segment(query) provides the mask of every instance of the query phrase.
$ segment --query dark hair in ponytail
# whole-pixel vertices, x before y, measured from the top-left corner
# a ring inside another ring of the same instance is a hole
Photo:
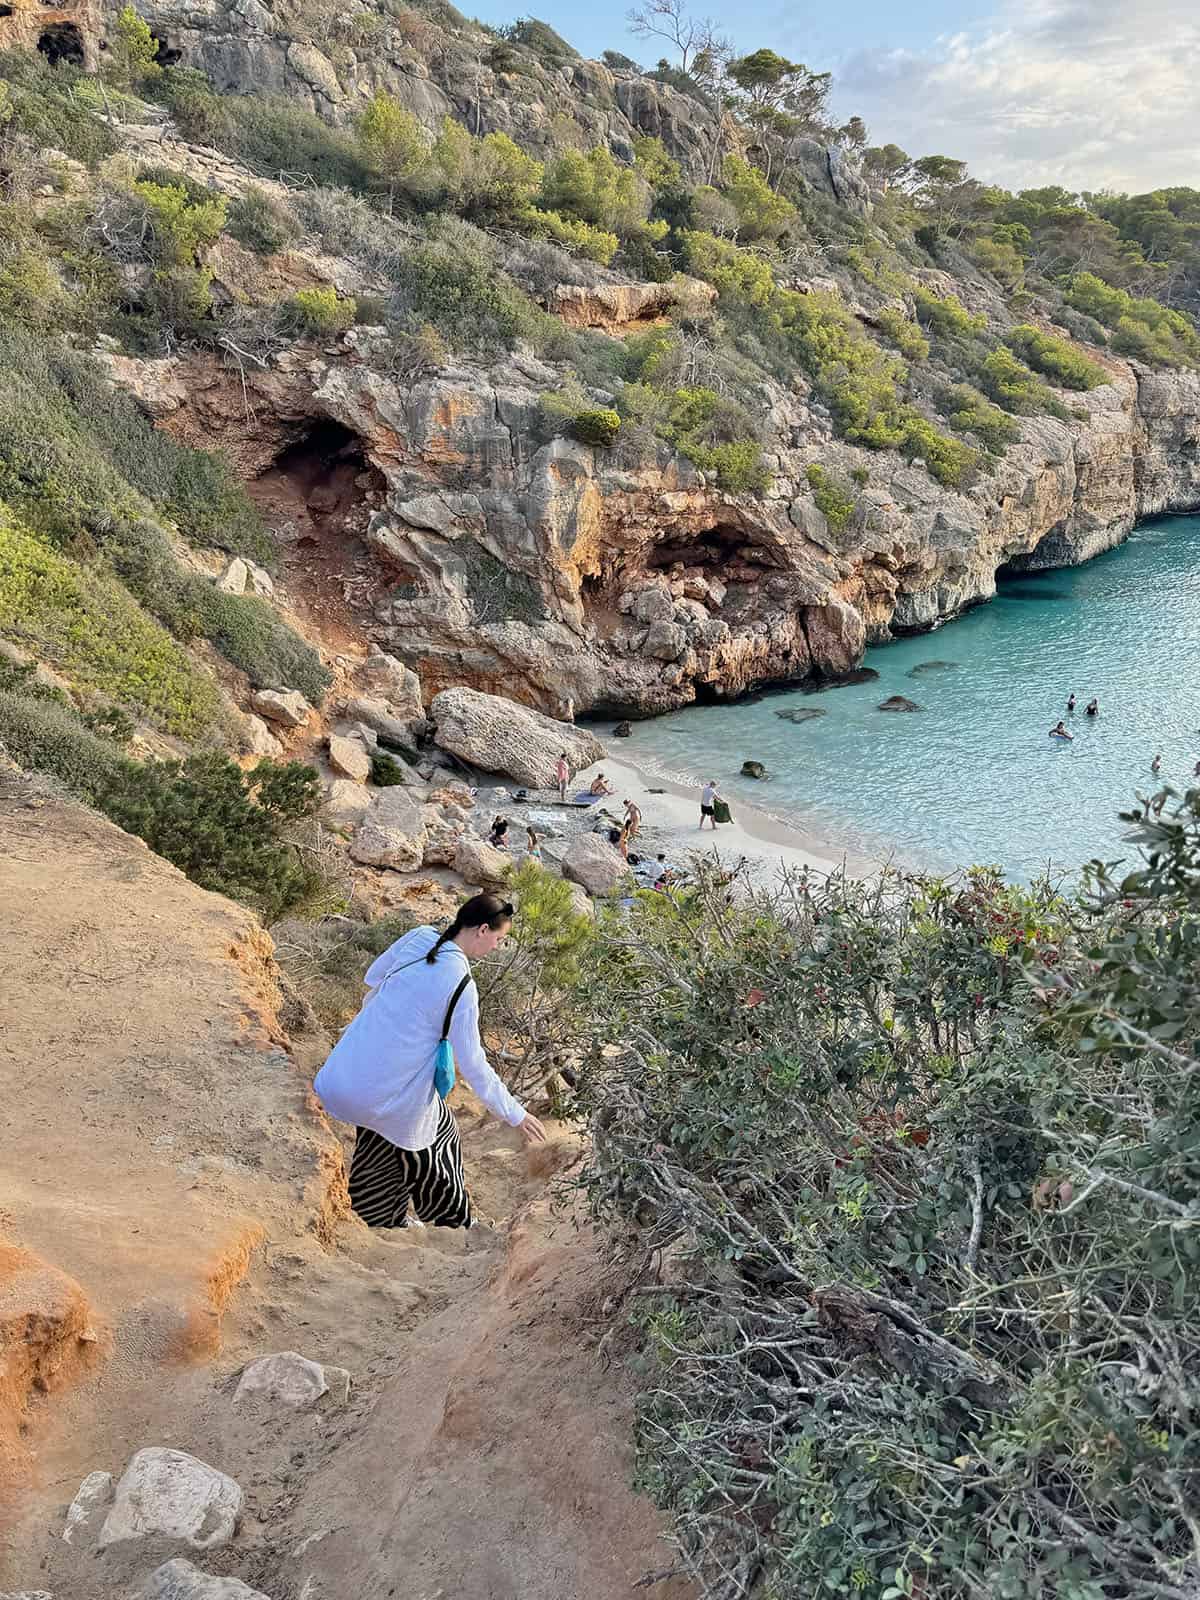
[[[453,921],[439,936],[435,944],[427,954],[425,959],[431,964],[435,962],[441,946],[453,939],[465,929],[486,926],[494,930],[511,921],[514,914],[514,906],[491,893],[480,893],[465,901],[458,909]]]

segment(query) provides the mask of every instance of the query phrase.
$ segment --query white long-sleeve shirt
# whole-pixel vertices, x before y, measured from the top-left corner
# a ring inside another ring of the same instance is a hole
[[[411,930],[374,961],[363,980],[372,992],[316,1076],[314,1088],[326,1110],[339,1120],[372,1129],[402,1149],[423,1150],[434,1144],[439,1115],[439,1101],[434,1084],[435,1058],[447,1007],[459,982],[471,972],[466,954],[453,941],[443,944],[433,965],[423,959],[439,937],[434,927],[424,926]],[[449,1031],[457,1071],[492,1114],[516,1127],[526,1114],[488,1063],[479,1035],[478,991],[472,979],[458,999]]]

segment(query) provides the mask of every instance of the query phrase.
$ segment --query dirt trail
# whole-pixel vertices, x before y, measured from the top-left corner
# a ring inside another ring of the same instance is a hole
[[[110,824],[24,778],[0,773],[0,1198],[0,1415],[0,1589],[46,1589],[57,1600],[128,1600],[162,1556],[132,1543],[97,1556],[62,1543],[63,1510],[88,1471],[120,1472],[133,1451],[151,1444],[186,1450],[235,1477],[246,1493],[246,1516],[233,1544],[192,1558],[207,1572],[236,1574],[274,1600],[383,1600],[617,1600],[643,1572],[672,1564],[655,1513],[631,1493],[630,1410],[621,1375],[596,1361],[602,1270],[586,1231],[549,1213],[546,1179],[574,1158],[576,1138],[561,1128],[532,1164],[515,1133],[489,1119],[468,1096],[458,1108],[471,1181],[481,1210],[503,1220],[498,1234],[372,1235],[345,1212],[343,1145],[307,1090],[320,1042],[290,1054],[277,1021],[280,998],[267,937],[248,913],[201,889]],[[232,1387],[248,1359],[287,1349],[349,1369],[355,1382],[348,1404],[302,1411],[232,1406]],[[683,1588],[657,1584],[656,1600],[682,1600]]]

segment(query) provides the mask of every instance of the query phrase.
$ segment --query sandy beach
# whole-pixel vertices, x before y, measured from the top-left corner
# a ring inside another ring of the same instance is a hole
[[[685,870],[692,853],[716,854],[726,869],[743,864],[755,881],[766,886],[784,869],[804,868],[821,874],[844,871],[863,878],[877,873],[883,862],[846,855],[738,797],[730,801],[734,821],[715,830],[698,828],[700,785],[689,786],[625,759],[610,755],[576,775],[569,789],[574,795],[588,788],[595,775],[602,771],[614,790],[611,796],[591,807],[564,807],[548,792],[532,792],[525,803],[515,802],[513,787],[481,786],[479,792],[480,826],[485,828],[488,814],[502,814],[510,820],[510,848],[518,861],[524,852],[526,823],[532,822],[539,835],[544,856],[551,864],[560,860],[572,836],[593,829],[603,817],[620,823],[625,798],[632,799],[642,812],[642,823],[631,853],[653,859],[662,852],[675,870]]]

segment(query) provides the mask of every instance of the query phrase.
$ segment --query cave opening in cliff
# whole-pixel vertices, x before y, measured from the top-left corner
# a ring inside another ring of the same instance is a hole
[[[182,58],[182,50],[170,46],[169,37],[151,28],[150,37],[157,46],[155,61],[157,65],[165,68],[177,65]]]
[[[291,525],[291,541],[324,541],[333,534],[359,538],[364,533],[373,507],[381,502],[387,486],[383,475],[369,461],[360,435],[331,418],[311,418],[301,435],[279,451],[270,467],[249,486],[252,495],[269,524],[281,529]]]
[[[715,576],[727,575],[731,565],[745,564],[743,552],[747,544],[747,535],[743,530],[723,525],[716,525],[692,535],[657,545],[650,553],[649,566],[651,570],[665,570],[677,565],[708,570]]]
[[[43,29],[38,39],[37,48],[47,59],[51,65],[57,65],[64,62],[81,68],[86,63],[83,36],[78,26],[70,22],[60,22]]]

